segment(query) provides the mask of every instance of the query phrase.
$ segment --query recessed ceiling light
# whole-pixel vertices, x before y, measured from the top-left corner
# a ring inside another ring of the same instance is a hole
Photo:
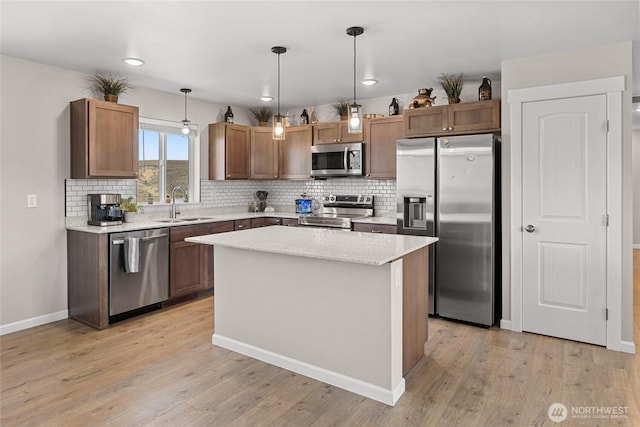
[[[261,96],[260,99],[265,102],[268,102],[273,100],[273,97],[271,96],[263,95],[265,96]]]
[[[378,83],[378,80],[374,79],[363,79],[365,80],[361,80],[361,84],[368,86],[370,86],[374,85]]]
[[[125,63],[132,66],[140,66],[144,64],[145,63],[142,59],[130,57],[126,58],[124,58],[123,61]]]

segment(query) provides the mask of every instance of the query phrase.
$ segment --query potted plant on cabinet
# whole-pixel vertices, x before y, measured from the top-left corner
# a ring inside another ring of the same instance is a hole
[[[133,201],[133,197],[129,197],[126,199],[122,200],[120,206],[124,213],[124,217],[126,222],[135,222],[137,216],[137,212],[142,210],[142,207],[137,204],[137,203]]]
[[[271,110],[267,107],[261,107],[258,109],[249,109],[251,113],[258,122],[259,126],[263,127],[267,126],[268,121],[270,120],[273,114]]]
[[[333,103],[333,107],[337,114],[340,118],[340,120],[346,120],[348,116],[349,108],[349,102],[344,100],[338,99],[338,100],[334,105]]]
[[[448,98],[449,104],[460,103],[460,96],[463,86],[463,73],[457,74],[442,74],[439,78],[439,82],[442,86]]]
[[[117,103],[119,95],[129,91],[132,87],[127,77],[115,74],[109,73],[95,72],[90,78],[90,88],[94,94],[103,97],[105,101],[113,102]]]

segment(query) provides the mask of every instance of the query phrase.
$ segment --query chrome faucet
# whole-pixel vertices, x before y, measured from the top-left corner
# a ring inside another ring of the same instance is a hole
[[[170,217],[171,219],[175,219],[178,214],[179,216],[180,212],[176,209],[175,200],[175,194],[177,190],[183,191],[182,192],[184,198],[185,192],[185,190],[180,186],[175,186],[172,190],[171,194],[172,204],[171,208]]]

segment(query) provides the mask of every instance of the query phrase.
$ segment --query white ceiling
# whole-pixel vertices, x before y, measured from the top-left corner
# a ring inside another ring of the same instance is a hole
[[[358,99],[416,92],[417,88],[435,86],[436,77],[442,72],[463,72],[469,80],[478,80],[483,75],[499,78],[501,61],[625,40],[634,40],[635,63],[640,58],[639,1],[264,1],[12,1],[2,0],[1,5],[1,53],[83,72],[104,71],[126,73],[134,85],[178,93],[180,87],[191,87],[193,97],[217,103],[252,107],[260,105],[259,96],[265,94],[276,95],[277,56],[271,52],[271,46],[282,45],[289,51],[281,56],[281,108],[332,103],[338,98],[351,98],[353,93],[353,39],[345,33],[347,27],[358,25],[366,29],[357,39],[358,78],[373,77],[380,83],[372,87],[358,86]],[[145,66],[133,69],[120,61],[129,55],[146,60]],[[633,94],[640,95],[640,70],[636,69]]]

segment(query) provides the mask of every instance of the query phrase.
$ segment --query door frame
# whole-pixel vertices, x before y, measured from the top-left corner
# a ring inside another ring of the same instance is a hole
[[[511,237],[511,321],[502,323],[513,331],[522,332],[523,257],[522,188],[522,117],[523,103],[537,101],[605,94],[607,98],[607,112],[609,131],[607,135],[607,207],[609,218],[609,225],[607,229],[606,292],[608,315],[606,326],[607,335],[606,340],[608,349],[631,353],[635,353],[635,343],[622,340],[622,173],[622,95],[625,85],[624,75],[606,78],[513,90],[508,91],[508,101],[510,105],[511,147],[511,213],[510,217]]]

